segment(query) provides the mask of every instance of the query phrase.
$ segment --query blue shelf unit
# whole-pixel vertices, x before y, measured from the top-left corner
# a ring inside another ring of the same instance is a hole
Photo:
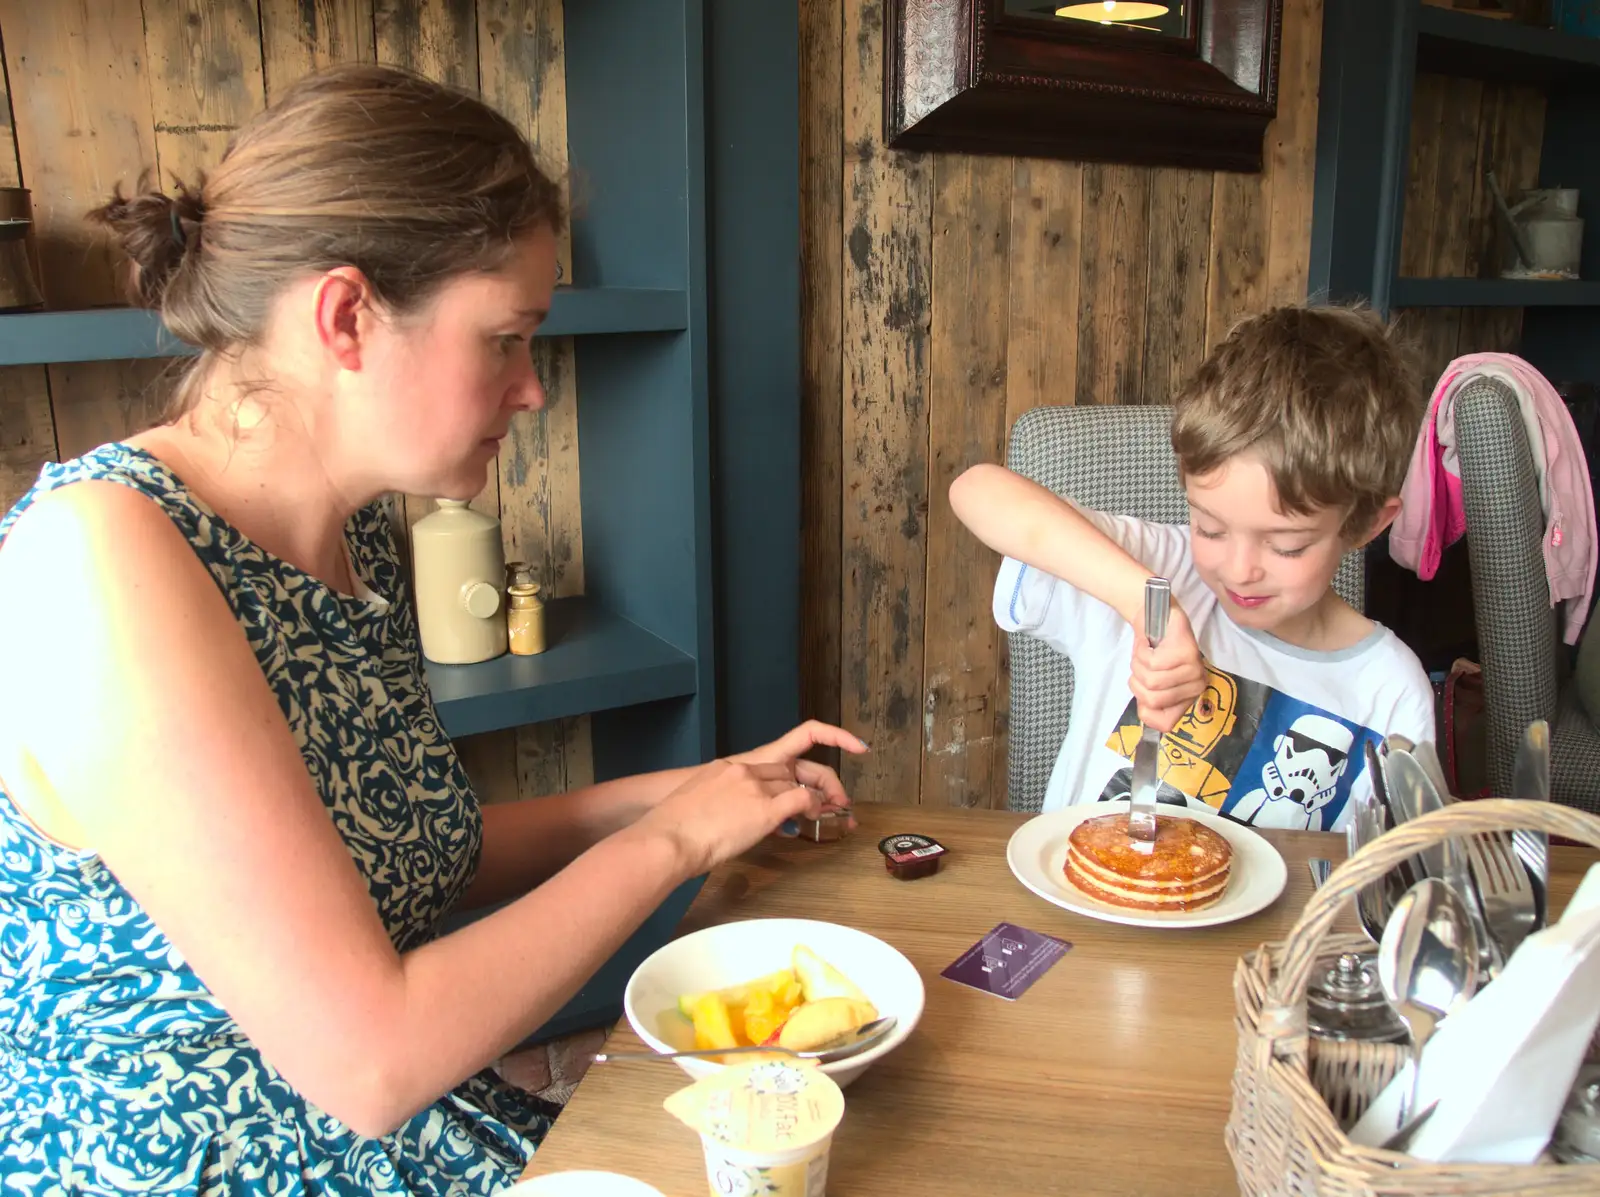
[[[695,764],[775,738],[798,718],[800,416],[798,14],[793,8],[728,0],[572,0],[564,10],[569,161],[586,194],[571,219],[574,287],[560,288],[541,335],[575,337],[586,595],[548,605],[549,650],[541,656],[426,668],[441,719],[452,736],[589,714],[596,780]],[[146,310],[118,309],[0,315],[0,366],[192,354]],[[671,937],[701,884],[697,879],[679,888],[534,1039],[616,1020],[626,980],[642,960]],[[708,295],[713,270],[721,304]]]
[[[1336,300],[1369,299],[1378,310],[1413,307],[1523,307],[1522,355],[1552,379],[1600,381],[1600,236],[1586,236],[1578,281],[1400,277],[1398,273],[1410,139],[1413,84],[1418,71],[1541,86],[1549,95],[1540,160],[1540,186],[1578,187],[1581,213],[1588,229],[1600,229],[1600,154],[1595,148],[1600,121],[1600,41],[1457,12],[1412,0],[1342,0],[1325,8],[1310,283],[1311,296]]]
[[[0,366],[167,357],[193,355],[198,350],[168,333],[154,310],[115,307],[74,311],[21,313],[0,317]],[[689,293],[681,289],[618,287],[558,287],[550,315],[537,335],[551,337],[648,332],[681,331],[688,329]]]

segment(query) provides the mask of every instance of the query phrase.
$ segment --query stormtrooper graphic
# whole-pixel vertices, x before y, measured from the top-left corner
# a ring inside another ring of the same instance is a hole
[[[1226,808],[1228,814],[1248,824],[1295,829],[1322,829],[1321,810],[1334,800],[1340,780],[1345,773],[1355,736],[1345,724],[1320,714],[1303,714],[1273,740],[1273,754],[1261,770],[1261,787],[1247,793]]]

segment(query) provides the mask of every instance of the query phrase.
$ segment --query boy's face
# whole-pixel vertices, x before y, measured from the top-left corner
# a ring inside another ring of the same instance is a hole
[[[1326,597],[1344,554],[1352,547],[1341,534],[1344,511],[1325,507],[1305,516],[1281,513],[1276,488],[1267,467],[1253,456],[1241,454],[1209,474],[1186,478],[1186,490],[1191,508],[1192,552],[1197,572],[1218,597],[1230,617],[1240,626],[1271,632],[1310,610]]]

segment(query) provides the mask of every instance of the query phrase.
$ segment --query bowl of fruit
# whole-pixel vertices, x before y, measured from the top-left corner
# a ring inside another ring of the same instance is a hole
[[[663,1052],[771,1045],[795,1051],[812,1050],[881,1017],[893,1015],[897,1024],[880,1042],[846,1059],[822,1064],[821,1069],[843,1087],[907,1038],[921,1016],[925,996],[922,981],[914,966],[895,948],[855,928],[804,919],[757,919],[712,926],[670,942],[647,958],[634,972],[623,995],[628,1024],[652,1051]],[[675,1061],[696,1080],[723,1066],[713,1059],[689,1058]]]

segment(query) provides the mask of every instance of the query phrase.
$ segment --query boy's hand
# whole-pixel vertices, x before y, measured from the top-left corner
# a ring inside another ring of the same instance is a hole
[[[1171,607],[1166,633],[1158,647],[1151,648],[1141,626],[1136,625],[1130,688],[1136,700],[1141,722],[1164,733],[1170,731],[1191,705],[1205,691],[1207,674],[1203,659],[1186,616],[1175,602]]]

